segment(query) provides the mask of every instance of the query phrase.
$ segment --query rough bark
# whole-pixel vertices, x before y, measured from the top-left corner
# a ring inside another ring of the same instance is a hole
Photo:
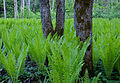
[[[4,18],[6,18],[6,11],[5,0],[3,0],[4,12]]]
[[[55,33],[56,31],[58,35],[61,36],[62,36],[64,32],[64,28],[65,16],[65,0],[56,0],[56,24]]]
[[[17,18],[17,0],[14,0],[14,18]]]
[[[54,35],[52,22],[51,18],[50,7],[49,0],[39,0],[40,10],[41,17],[42,27],[43,32],[46,38],[49,34],[50,32],[53,36],[53,33]]]
[[[85,42],[86,39],[90,36],[91,36],[90,46],[88,48],[85,54],[84,61],[85,64],[83,65],[82,70],[80,73],[82,77],[85,73],[85,70],[88,69],[89,75],[89,77],[91,77],[95,74],[93,72],[93,68],[92,53],[92,13],[93,1],[91,0],[75,0],[74,9],[74,27],[76,30],[76,36],[77,36],[79,37],[81,41]]]

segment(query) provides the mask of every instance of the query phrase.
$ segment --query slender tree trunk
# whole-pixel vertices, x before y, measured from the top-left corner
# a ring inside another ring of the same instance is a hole
[[[28,7],[30,13],[30,0],[28,0]]]
[[[85,70],[88,69],[89,75],[89,77],[92,77],[94,75],[93,68],[92,53],[92,13],[93,1],[91,0],[75,0],[74,9],[74,27],[76,30],[76,36],[77,36],[79,37],[81,41],[85,42],[86,39],[90,36],[91,36],[90,46],[88,48],[85,55],[84,60],[85,64],[83,65],[81,73],[80,73],[82,77],[85,73]]]
[[[14,0],[14,18],[17,18],[17,0]]]
[[[4,18],[6,18],[6,11],[5,0],[3,0],[4,10]]]
[[[24,7],[25,3],[24,5],[24,0],[21,0],[21,17],[24,18]]]
[[[33,12],[35,12],[35,0],[33,0]]]
[[[42,29],[45,36],[46,38],[49,34],[50,33],[53,35],[54,34],[52,22],[51,18],[50,7],[49,0],[39,0],[40,8],[41,19],[42,25]]]
[[[23,3],[23,0],[21,0],[21,16],[22,18],[23,10],[23,5],[22,7]]]
[[[65,16],[65,0],[56,0],[56,24],[55,33],[56,31],[58,35],[61,36],[62,36],[64,32],[64,28]]]

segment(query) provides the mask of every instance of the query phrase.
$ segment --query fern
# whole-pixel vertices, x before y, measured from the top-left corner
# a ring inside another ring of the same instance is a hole
[[[49,52],[48,54],[50,70],[49,76],[51,79],[52,83],[74,83],[76,79],[76,77],[78,77],[80,71],[83,64],[83,58],[87,48],[89,46],[89,42],[88,44],[89,41],[85,42],[82,49],[81,50],[79,45],[76,45],[79,43],[74,43],[73,40],[73,38],[75,42],[78,41],[76,37],[75,36],[71,36],[71,38],[72,44],[71,42],[67,42],[67,40],[68,40],[70,36],[66,37],[64,35],[64,37],[60,39],[56,37],[50,41],[49,40],[50,50],[52,50],[47,52]]]
[[[0,68],[1,66],[1,61],[2,63],[1,59],[2,61],[1,56],[1,50],[2,42],[0,38]]]
[[[101,73],[98,74],[97,77],[93,77],[92,79],[89,79],[88,74],[88,70],[86,70],[84,78],[82,79],[82,83],[98,83],[99,78],[101,75]]]
[[[116,62],[115,65],[115,67],[118,71],[120,75],[120,55],[119,58]]]
[[[38,35],[36,37],[35,36],[31,42],[29,42],[30,48],[29,49],[29,53],[32,59],[37,62],[38,65],[40,70],[42,71],[44,68],[44,64],[46,57],[45,48],[44,50],[45,40],[42,36]]]
[[[4,67],[8,73],[10,75],[13,82],[13,83],[17,83],[18,78],[20,71],[22,68],[23,67],[25,67],[21,65],[24,65],[25,60],[27,53],[28,48],[27,47],[26,45],[23,45],[21,53],[18,58],[17,60],[15,54],[15,53],[9,51],[8,53],[7,51],[7,56],[5,56],[6,50],[2,55],[2,63],[4,66]]]
[[[113,69],[120,55],[120,38],[119,33],[120,35],[120,30],[119,28],[120,24],[118,19],[114,19],[110,21],[107,19],[108,20],[101,19],[97,19],[97,21],[93,21],[96,23],[94,23],[94,27],[98,27],[97,28],[93,28],[94,35],[93,50],[93,56],[94,64],[97,64],[98,59],[99,61],[99,56],[102,60],[103,64],[107,77],[110,77]]]

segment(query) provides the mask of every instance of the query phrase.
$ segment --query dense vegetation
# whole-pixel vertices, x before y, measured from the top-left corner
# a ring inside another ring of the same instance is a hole
[[[117,0],[113,0],[113,3],[112,0],[94,0],[93,9],[93,17],[98,18],[111,18],[109,19],[116,18],[120,18],[120,1],[118,4]],[[31,11],[29,15],[28,11],[29,13],[27,5],[26,4],[27,4],[27,0],[25,0],[25,4],[24,14],[24,18],[35,18],[39,19],[40,17],[40,13],[39,0],[35,0],[35,11],[32,9],[34,9],[33,6],[33,0],[30,0],[31,5],[30,6]],[[66,0],[65,7],[66,5],[65,11],[66,9],[66,18],[72,18],[74,15],[74,0]],[[6,0],[6,14],[7,18],[13,18],[14,16],[14,5],[13,0],[11,4],[11,0]],[[50,0],[51,2],[50,1],[51,9],[52,19],[55,19],[56,8],[55,4],[56,0],[54,0],[54,10],[53,8],[53,4],[52,0]],[[2,5],[3,1],[4,0],[0,0],[0,17],[4,17],[4,13],[3,4]],[[21,18],[20,13],[21,15],[21,0],[17,0],[18,2],[18,14],[19,18]]]
[[[120,0],[11,0],[0,0],[0,83],[119,83],[120,81],[120,18]]]
[[[0,48],[1,46],[0,53],[0,63],[2,63],[0,69],[0,82],[4,82],[11,81],[11,78],[14,83],[19,82],[24,82],[26,83],[31,81],[32,82],[39,81],[39,82],[44,80],[44,83],[73,83],[78,81],[83,81],[87,83],[89,82],[87,70],[84,78],[80,77],[79,78],[79,73],[83,64],[83,58],[86,50],[89,44],[89,39],[84,43],[77,38],[76,35],[74,28],[74,24],[73,19],[66,19],[65,24],[64,34],[61,38],[56,36],[55,34],[53,38],[52,39],[50,34],[47,39],[44,37],[41,26],[41,22],[38,18],[38,20],[34,19],[0,19]],[[120,27],[119,29],[120,23],[120,19],[111,19],[113,20],[106,19],[102,19],[98,18],[100,19],[93,19],[93,53],[94,71],[98,77],[93,79],[92,83],[96,83],[97,79],[99,82],[108,82],[106,83],[113,82],[120,82],[116,80],[120,80]],[[48,58],[49,64],[46,64],[46,57]],[[53,23],[55,24],[55,22],[53,19]],[[98,80],[98,79],[100,75],[100,79]]]

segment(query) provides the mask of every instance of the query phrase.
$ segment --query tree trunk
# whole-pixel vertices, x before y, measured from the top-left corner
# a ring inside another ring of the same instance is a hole
[[[17,0],[14,0],[14,18],[17,18]]]
[[[30,0],[28,0],[28,8],[30,12]]]
[[[85,64],[83,65],[82,70],[80,73],[82,77],[85,73],[85,70],[88,69],[89,75],[89,77],[92,77],[94,75],[93,68],[92,53],[92,13],[93,1],[91,0],[75,0],[74,9],[74,27],[76,30],[76,36],[77,36],[79,37],[81,41],[85,42],[86,39],[90,36],[91,36],[90,46],[88,48],[85,54],[84,61]]]
[[[65,0],[56,0],[56,24],[55,33],[56,31],[58,35],[61,36],[62,36],[64,32],[64,28],[65,16]]]
[[[24,0],[21,0],[21,17],[24,18]]]
[[[46,38],[49,34],[50,32],[53,36],[53,33],[54,35],[52,22],[51,18],[50,7],[49,0],[39,0],[40,10],[41,17],[42,27],[43,32]]]
[[[33,12],[35,12],[35,0],[33,0]]]
[[[5,4],[5,0],[3,0],[4,10],[4,18],[6,18],[6,9]]]

